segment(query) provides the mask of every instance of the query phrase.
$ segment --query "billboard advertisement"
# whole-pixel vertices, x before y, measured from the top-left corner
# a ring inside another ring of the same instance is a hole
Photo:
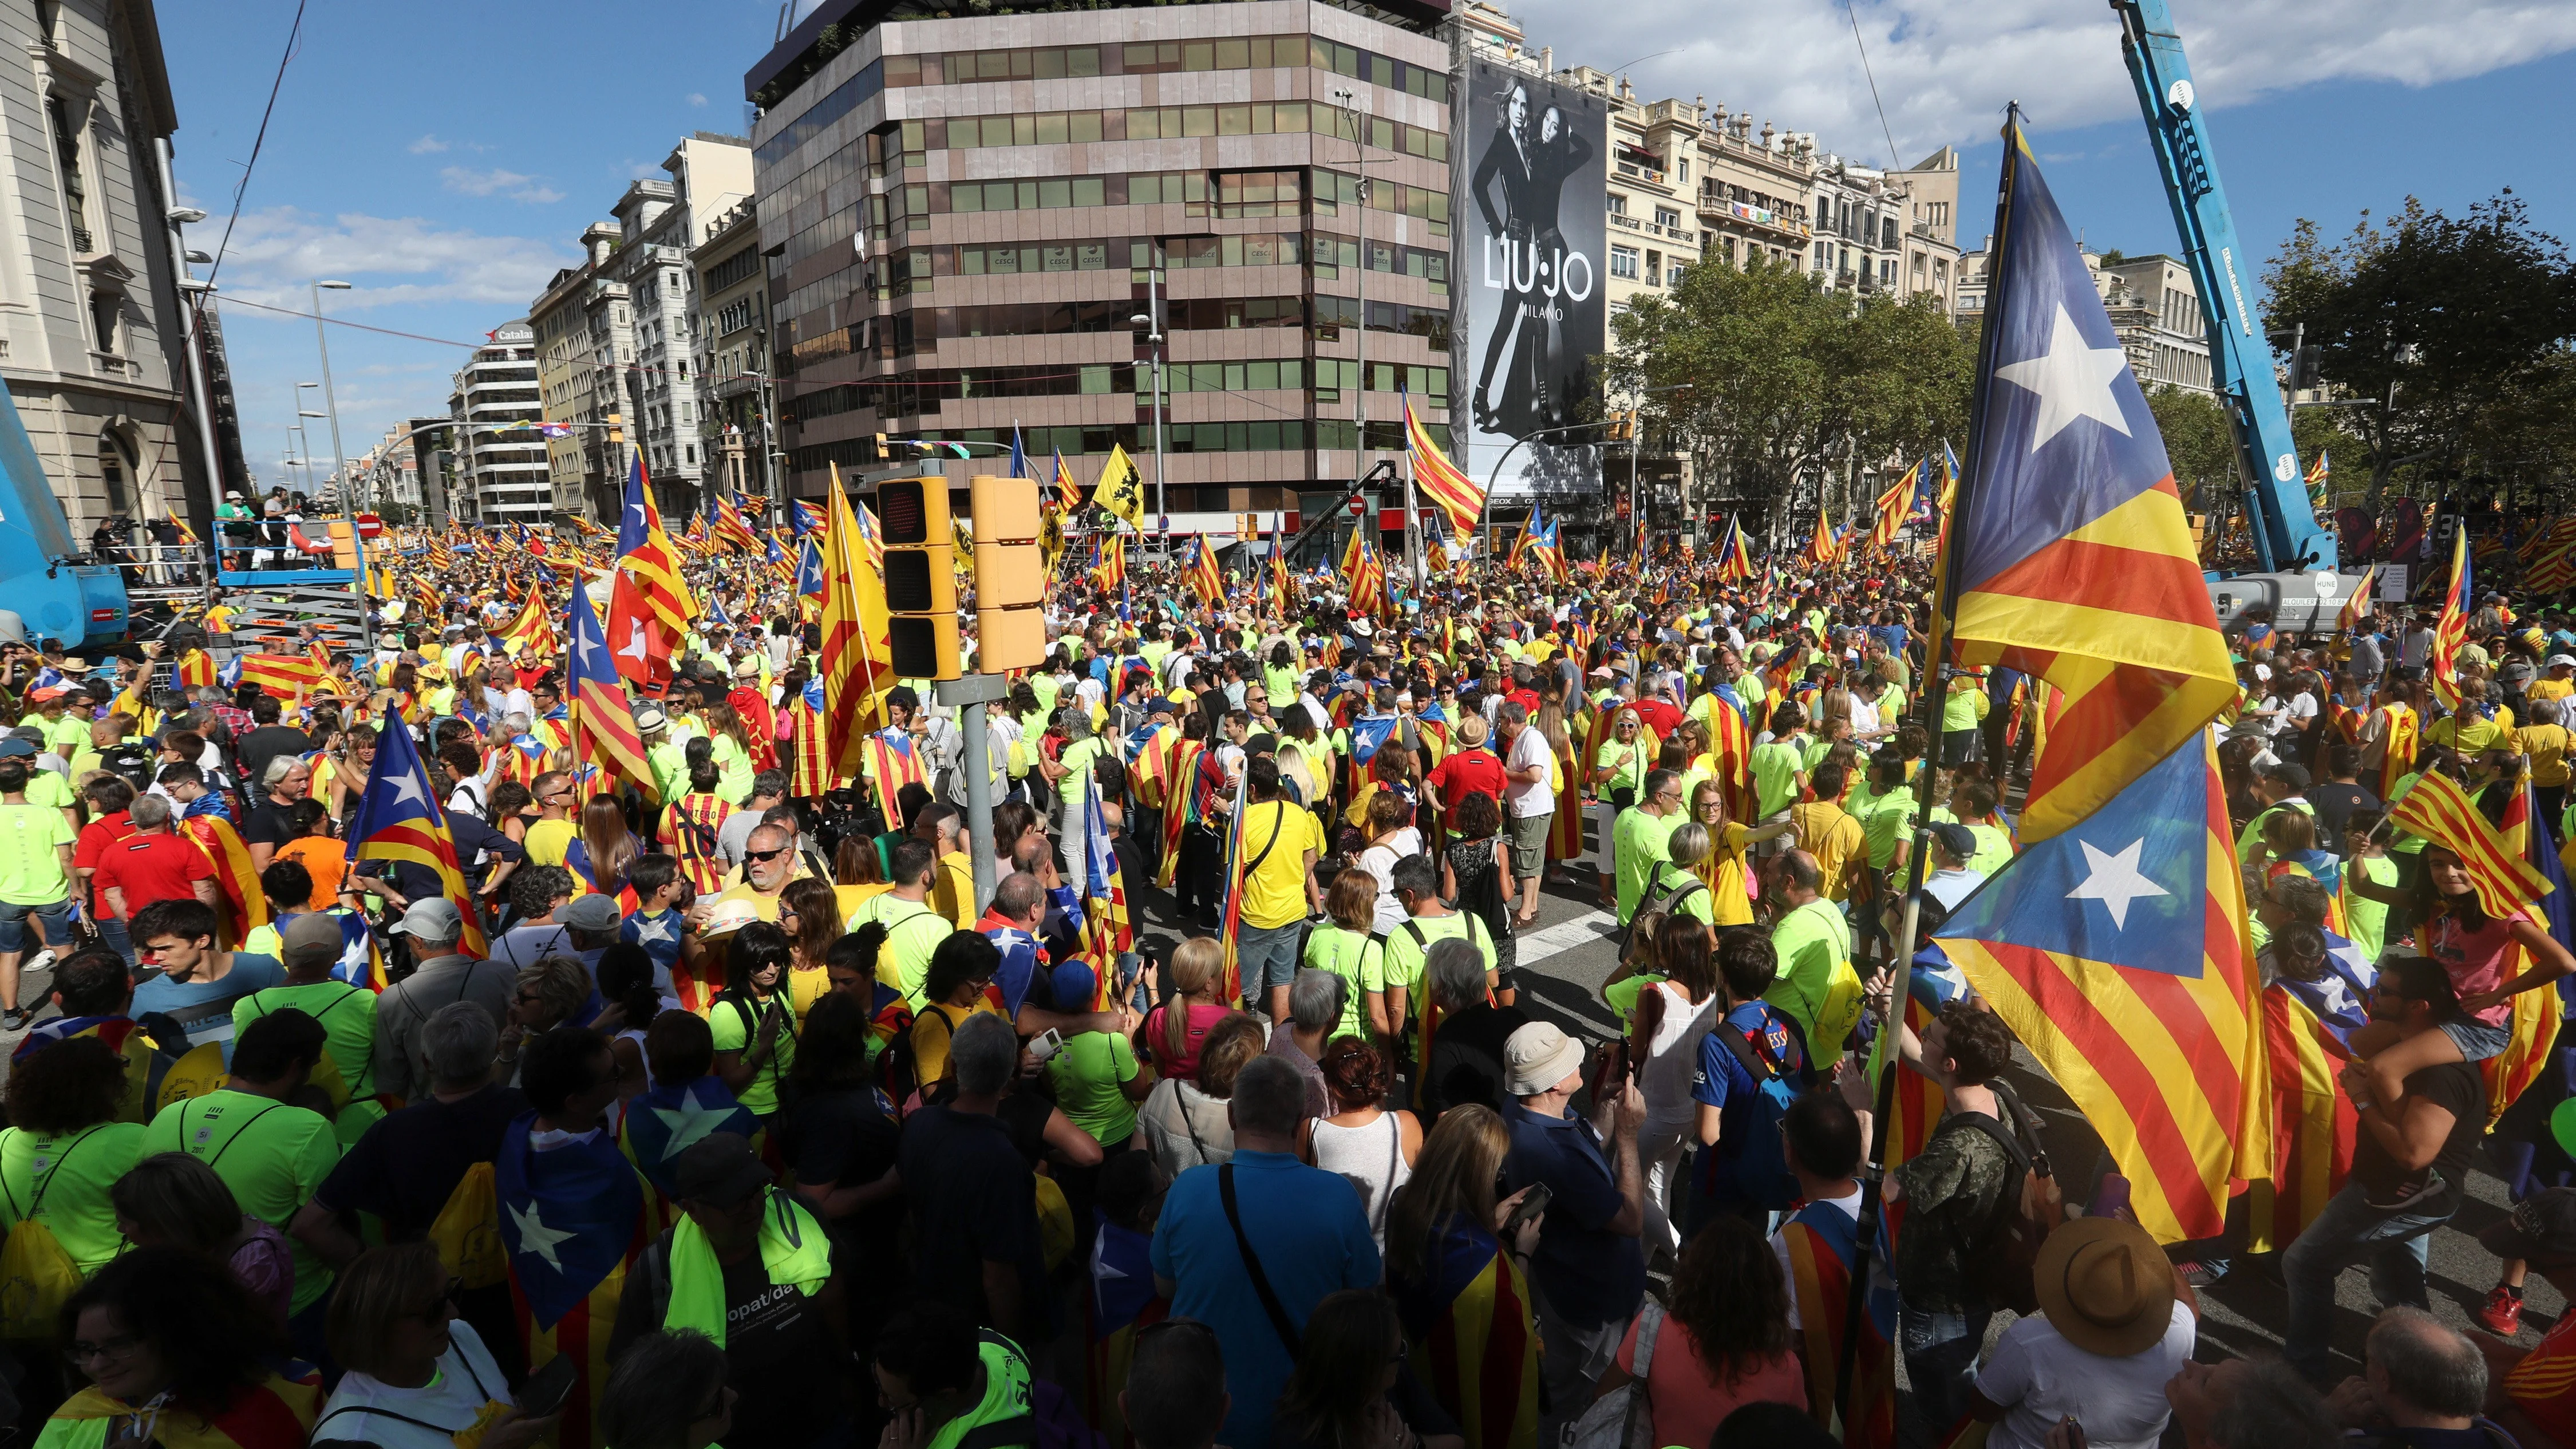
[[[1464,286],[1463,328],[1457,329],[1450,414],[1462,465],[1481,482],[1509,455],[1495,488],[1496,495],[1597,493],[1601,486],[1598,446],[1583,432],[1551,432],[1596,418],[1593,358],[1606,350],[1606,230],[1607,100],[1479,59],[1467,67],[1465,124],[1457,155],[1452,211],[1459,252],[1452,274]]]

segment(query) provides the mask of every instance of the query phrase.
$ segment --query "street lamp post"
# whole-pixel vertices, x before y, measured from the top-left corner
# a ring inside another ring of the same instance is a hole
[[[1155,495],[1159,531],[1163,534],[1166,559],[1172,554],[1164,466],[1165,433],[1163,348],[1165,343],[1159,283],[1162,259],[1161,242],[1157,239],[1148,276],[1149,298],[1147,313],[1131,315],[1131,326],[1140,325],[1148,328],[1148,342],[1151,348],[1155,442]]]
[[[344,495],[343,506],[353,517],[360,509],[352,482],[347,476],[332,385],[325,330],[319,295],[321,290],[351,290],[351,284],[344,281],[322,279],[311,282],[315,324],[323,379],[322,388],[329,419],[334,452],[335,472]]]

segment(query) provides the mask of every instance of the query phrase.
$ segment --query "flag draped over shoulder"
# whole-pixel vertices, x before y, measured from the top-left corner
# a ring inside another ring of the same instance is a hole
[[[2019,831],[2025,841],[2042,841],[2076,824],[2169,756],[2235,697],[2233,665],[2214,615],[2161,437],[2088,272],[2016,123],[2008,126],[2004,180],[2008,201],[2000,237],[1967,482],[1952,538],[1959,591],[1945,630],[1959,663],[2009,666],[2064,690],[2068,702],[2034,771]]]
[[[827,757],[836,775],[859,774],[862,746],[880,711],[882,695],[894,686],[887,635],[888,617],[881,572],[868,563],[860,526],[833,467],[823,555],[825,583],[820,663],[827,701],[824,718]]]
[[[2242,888],[2213,747],[2197,733],[2072,828],[2029,845],[1954,912],[1937,938],[1941,947],[2078,1106],[2130,1181],[2138,1220],[2162,1243],[2213,1236],[2223,1229],[2230,1177],[2263,1178],[2269,1171],[2260,1041]]]
[[[2348,1036],[2366,1020],[2357,984],[2376,974],[2351,943],[2329,933],[2328,971],[2312,983],[2283,976],[2263,989],[2260,1004],[2272,1149],[2270,1178],[2252,1183],[2246,1205],[2249,1252],[2276,1251],[2296,1238],[2347,1180],[2356,1139],[2358,1115],[2336,1076],[2351,1056]]]
[[[1408,465],[1417,489],[1444,514],[1455,537],[1462,541],[1471,537],[1485,505],[1485,490],[1448,458],[1416,414],[1407,392],[1402,396]]]
[[[408,864],[429,870],[437,878],[440,894],[459,909],[464,931],[455,949],[458,954],[481,959],[488,951],[476,901],[463,876],[445,818],[408,731],[397,727],[380,730],[377,753],[347,831],[347,862],[353,873],[361,862],[376,860]]]

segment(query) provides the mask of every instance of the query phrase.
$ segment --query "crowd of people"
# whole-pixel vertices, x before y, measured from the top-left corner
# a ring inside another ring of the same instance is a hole
[[[1427,1449],[1931,1443],[1974,1423],[1992,1444],[2296,1449],[2359,1433],[2389,1444],[2576,1444],[2576,1323],[2517,1346],[2527,1274],[2576,1289],[2576,1163],[2553,1129],[2567,1074],[2550,1068],[2495,1120],[2479,1066],[2509,1049],[2515,1015],[2576,967],[2539,904],[2488,911],[2457,852],[2399,828],[2397,802],[2438,775],[2507,827],[2565,835],[2576,624],[2487,602],[2457,656],[2458,707],[2431,703],[2429,621],[2411,613],[2303,638],[2237,625],[2244,698],[2215,725],[2266,992],[2335,1029],[2350,1146],[2306,1218],[2272,1240],[2289,1303],[2279,1359],[2226,1359],[2198,1335],[2199,1294],[2255,1257],[2245,1237],[2165,1246],[2116,1210],[2071,1217],[2017,1265],[2002,1251],[2047,1131],[2016,1100],[2013,1037],[1929,940],[2016,852],[2010,803],[2048,724],[2048,691],[2011,673],[1926,667],[1920,561],[1747,586],[1671,554],[1630,572],[1463,569],[1367,617],[1317,585],[1295,606],[1252,584],[1195,608],[1162,568],[1057,594],[1055,651],[989,717],[990,846],[970,828],[961,721],[914,681],[883,695],[856,779],[812,780],[817,631],[747,560],[691,563],[708,614],[633,711],[651,780],[624,780],[572,751],[563,660],[513,633],[515,577],[472,557],[359,653],[219,603],[207,625],[320,665],[292,694],[199,681],[154,649],[95,664],[41,642],[1,646],[0,1012],[16,1046],[0,1143],[0,1319],[26,1427],[44,1443],[591,1445]],[[2431,1315],[2423,1252],[2484,1162],[2519,1204],[2478,1239],[2503,1265],[2472,1337]],[[1879,1032],[1942,1115],[1862,1222],[1876,1094],[1861,1062]],[[1589,1003],[1518,957],[1549,893],[1601,909],[1619,965]],[[435,801],[464,886],[355,832],[392,759]],[[2384,1309],[2363,1337],[2335,1320],[2336,1279],[2364,1262]],[[1891,966],[1910,956],[1921,1030],[1895,1022]]]

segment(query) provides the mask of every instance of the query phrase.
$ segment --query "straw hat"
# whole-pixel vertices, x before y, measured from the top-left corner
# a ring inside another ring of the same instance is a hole
[[[2034,1287],[2041,1309],[2051,1326],[2077,1348],[2106,1357],[2129,1357],[2156,1345],[2169,1330],[2176,1295],[2174,1272],[2163,1251],[2141,1226],[2117,1218],[2089,1216],[2070,1220],[2051,1231],[2041,1246],[2034,1267]]]

